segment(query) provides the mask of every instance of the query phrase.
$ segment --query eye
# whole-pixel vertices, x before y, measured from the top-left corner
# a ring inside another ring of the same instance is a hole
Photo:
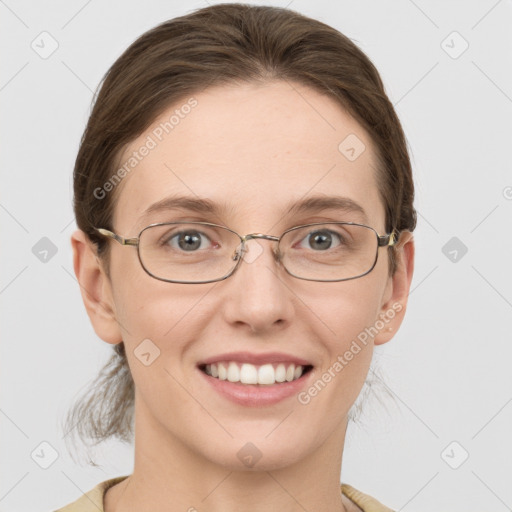
[[[316,230],[310,233],[298,244],[302,247],[305,247],[301,244],[305,241],[308,245],[306,249],[320,250],[324,250],[340,246],[344,241],[340,234],[336,233],[331,230],[323,229],[321,230]]]
[[[169,246],[173,249],[178,249],[189,252],[194,252],[198,249],[206,249],[210,247],[209,243],[210,239],[202,232],[195,230],[187,230],[176,233],[171,236],[167,235],[161,238],[161,245],[165,245]]]

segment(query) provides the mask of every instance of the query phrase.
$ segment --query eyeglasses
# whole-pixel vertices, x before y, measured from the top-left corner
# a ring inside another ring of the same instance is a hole
[[[126,238],[106,229],[93,228],[100,234],[115,240],[125,246],[136,246],[139,260],[144,270],[153,278],[168,282],[190,284],[206,283],[224,280],[233,274],[242,260],[253,261],[259,255],[254,252],[252,256],[245,243],[252,239],[263,239],[278,242],[274,257],[292,277],[305,280],[328,282],[349,280],[361,277],[372,271],[377,261],[379,247],[392,247],[398,242],[399,232],[394,229],[390,234],[380,235],[371,227],[351,222],[314,223],[292,227],[279,237],[256,233],[243,236],[224,226],[206,222],[167,222],[152,224],[144,228],[136,238]]]

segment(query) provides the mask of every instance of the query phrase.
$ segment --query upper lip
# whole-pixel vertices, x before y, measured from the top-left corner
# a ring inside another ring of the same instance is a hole
[[[198,363],[199,366],[209,364],[213,364],[224,361],[233,361],[243,363],[247,363],[255,365],[260,365],[268,363],[292,363],[303,366],[310,366],[311,362],[293,355],[280,352],[254,353],[246,352],[230,352],[216,355],[208,358]]]

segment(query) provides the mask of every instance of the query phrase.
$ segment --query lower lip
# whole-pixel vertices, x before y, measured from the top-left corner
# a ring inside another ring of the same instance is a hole
[[[238,383],[233,383],[227,380],[222,380],[209,376],[198,368],[198,371],[207,382],[220,394],[237,404],[247,406],[258,407],[272,405],[299,393],[306,385],[306,384],[314,370],[311,370],[297,379],[290,382],[278,383],[271,385],[250,385]]]

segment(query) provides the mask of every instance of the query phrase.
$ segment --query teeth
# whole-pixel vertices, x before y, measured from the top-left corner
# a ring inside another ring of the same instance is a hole
[[[286,379],[286,369],[285,365],[281,363],[277,367],[275,371],[275,381],[278,382],[284,382]]]
[[[205,373],[221,380],[227,380],[231,382],[240,382],[243,384],[249,384],[272,385],[276,383],[290,382],[301,377],[305,368],[300,365],[280,363],[276,365],[270,364],[266,364],[258,366],[247,363],[240,364],[232,361],[230,362],[221,362],[217,364],[210,364],[205,366]]]
[[[242,364],[240,372],[240,381],[247,384],[257,384],[259,379],[259,373],[258,369],[254,366],[249,364]]]
[[[226,380],[227,378],[227,370],[225,366],[221,364],[219,364],[218,367],[218,378],[221,380]],[[211,364],[210,367],[214,367],[218,365]],[[215,371],[211,370],[211,374],[213,377],[214,372]]]
[[[273,366],[270,364],[266,364],[259,367],[258,372],[258,383],[263,384],[270,385],[275,383],[275,372]]]
[[[227,371],[227,380],[231,382],[236,382],[240,381],[240,370],[237,364],[233,362],[230,362]]]

